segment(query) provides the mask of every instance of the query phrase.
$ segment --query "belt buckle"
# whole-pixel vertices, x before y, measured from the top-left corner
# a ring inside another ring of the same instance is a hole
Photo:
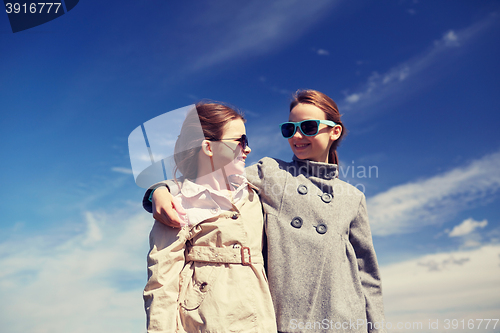
[[[249,247],[241,247],[241,261],[242,265],[249,266],[252,264],[251,257],[251,255]],[[248,255],[248,261],[246,261],[245,256],[245,251],[247,251]]]

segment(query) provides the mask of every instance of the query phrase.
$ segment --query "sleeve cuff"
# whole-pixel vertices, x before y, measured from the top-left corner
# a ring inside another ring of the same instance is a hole
[[[162,187],[167,187],[168,190],[168,186],[165,184],[160,184],[160,185],[152,189],[148,198],[149,202],[153,203],[152,202],[152,199],[154,191],[159,188]]]

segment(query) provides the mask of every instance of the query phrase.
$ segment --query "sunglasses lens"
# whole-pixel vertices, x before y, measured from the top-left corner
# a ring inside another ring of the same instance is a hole
[[[242,135],[241,140],[240,138],[240,142],[241,144],[243,149],[246,149],[249,145],[248,141],[248,137],[246,135]]]
[[[283,137],[288,138],[292,137],[294,133],[295,129],[295,125],[292,123],[285,123],[281,125],[281,130]]]
[[[313,136],[317,134],[318,132],[318,124],[316,121],[312,120],[308,121],[303,121],[300,126],[301,130],[303,134],[309,136]]]

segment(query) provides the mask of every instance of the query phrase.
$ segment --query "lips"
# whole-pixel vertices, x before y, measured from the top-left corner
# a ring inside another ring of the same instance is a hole
[[[296,149],[304,149],[311,144],[307,143],[303,143],[305,144],[296,144],[294,145]]]

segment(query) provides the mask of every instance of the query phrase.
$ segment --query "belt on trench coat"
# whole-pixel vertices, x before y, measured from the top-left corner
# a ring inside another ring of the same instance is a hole
[[[259,264],[263,264],[263,259],[261,251],[255,251],[254,249],[252,254],[249,247],[222,247],[200,246],[192,246],[186,257],[186,261],[194,261],[218,263],[240,264],[244,265]]]

